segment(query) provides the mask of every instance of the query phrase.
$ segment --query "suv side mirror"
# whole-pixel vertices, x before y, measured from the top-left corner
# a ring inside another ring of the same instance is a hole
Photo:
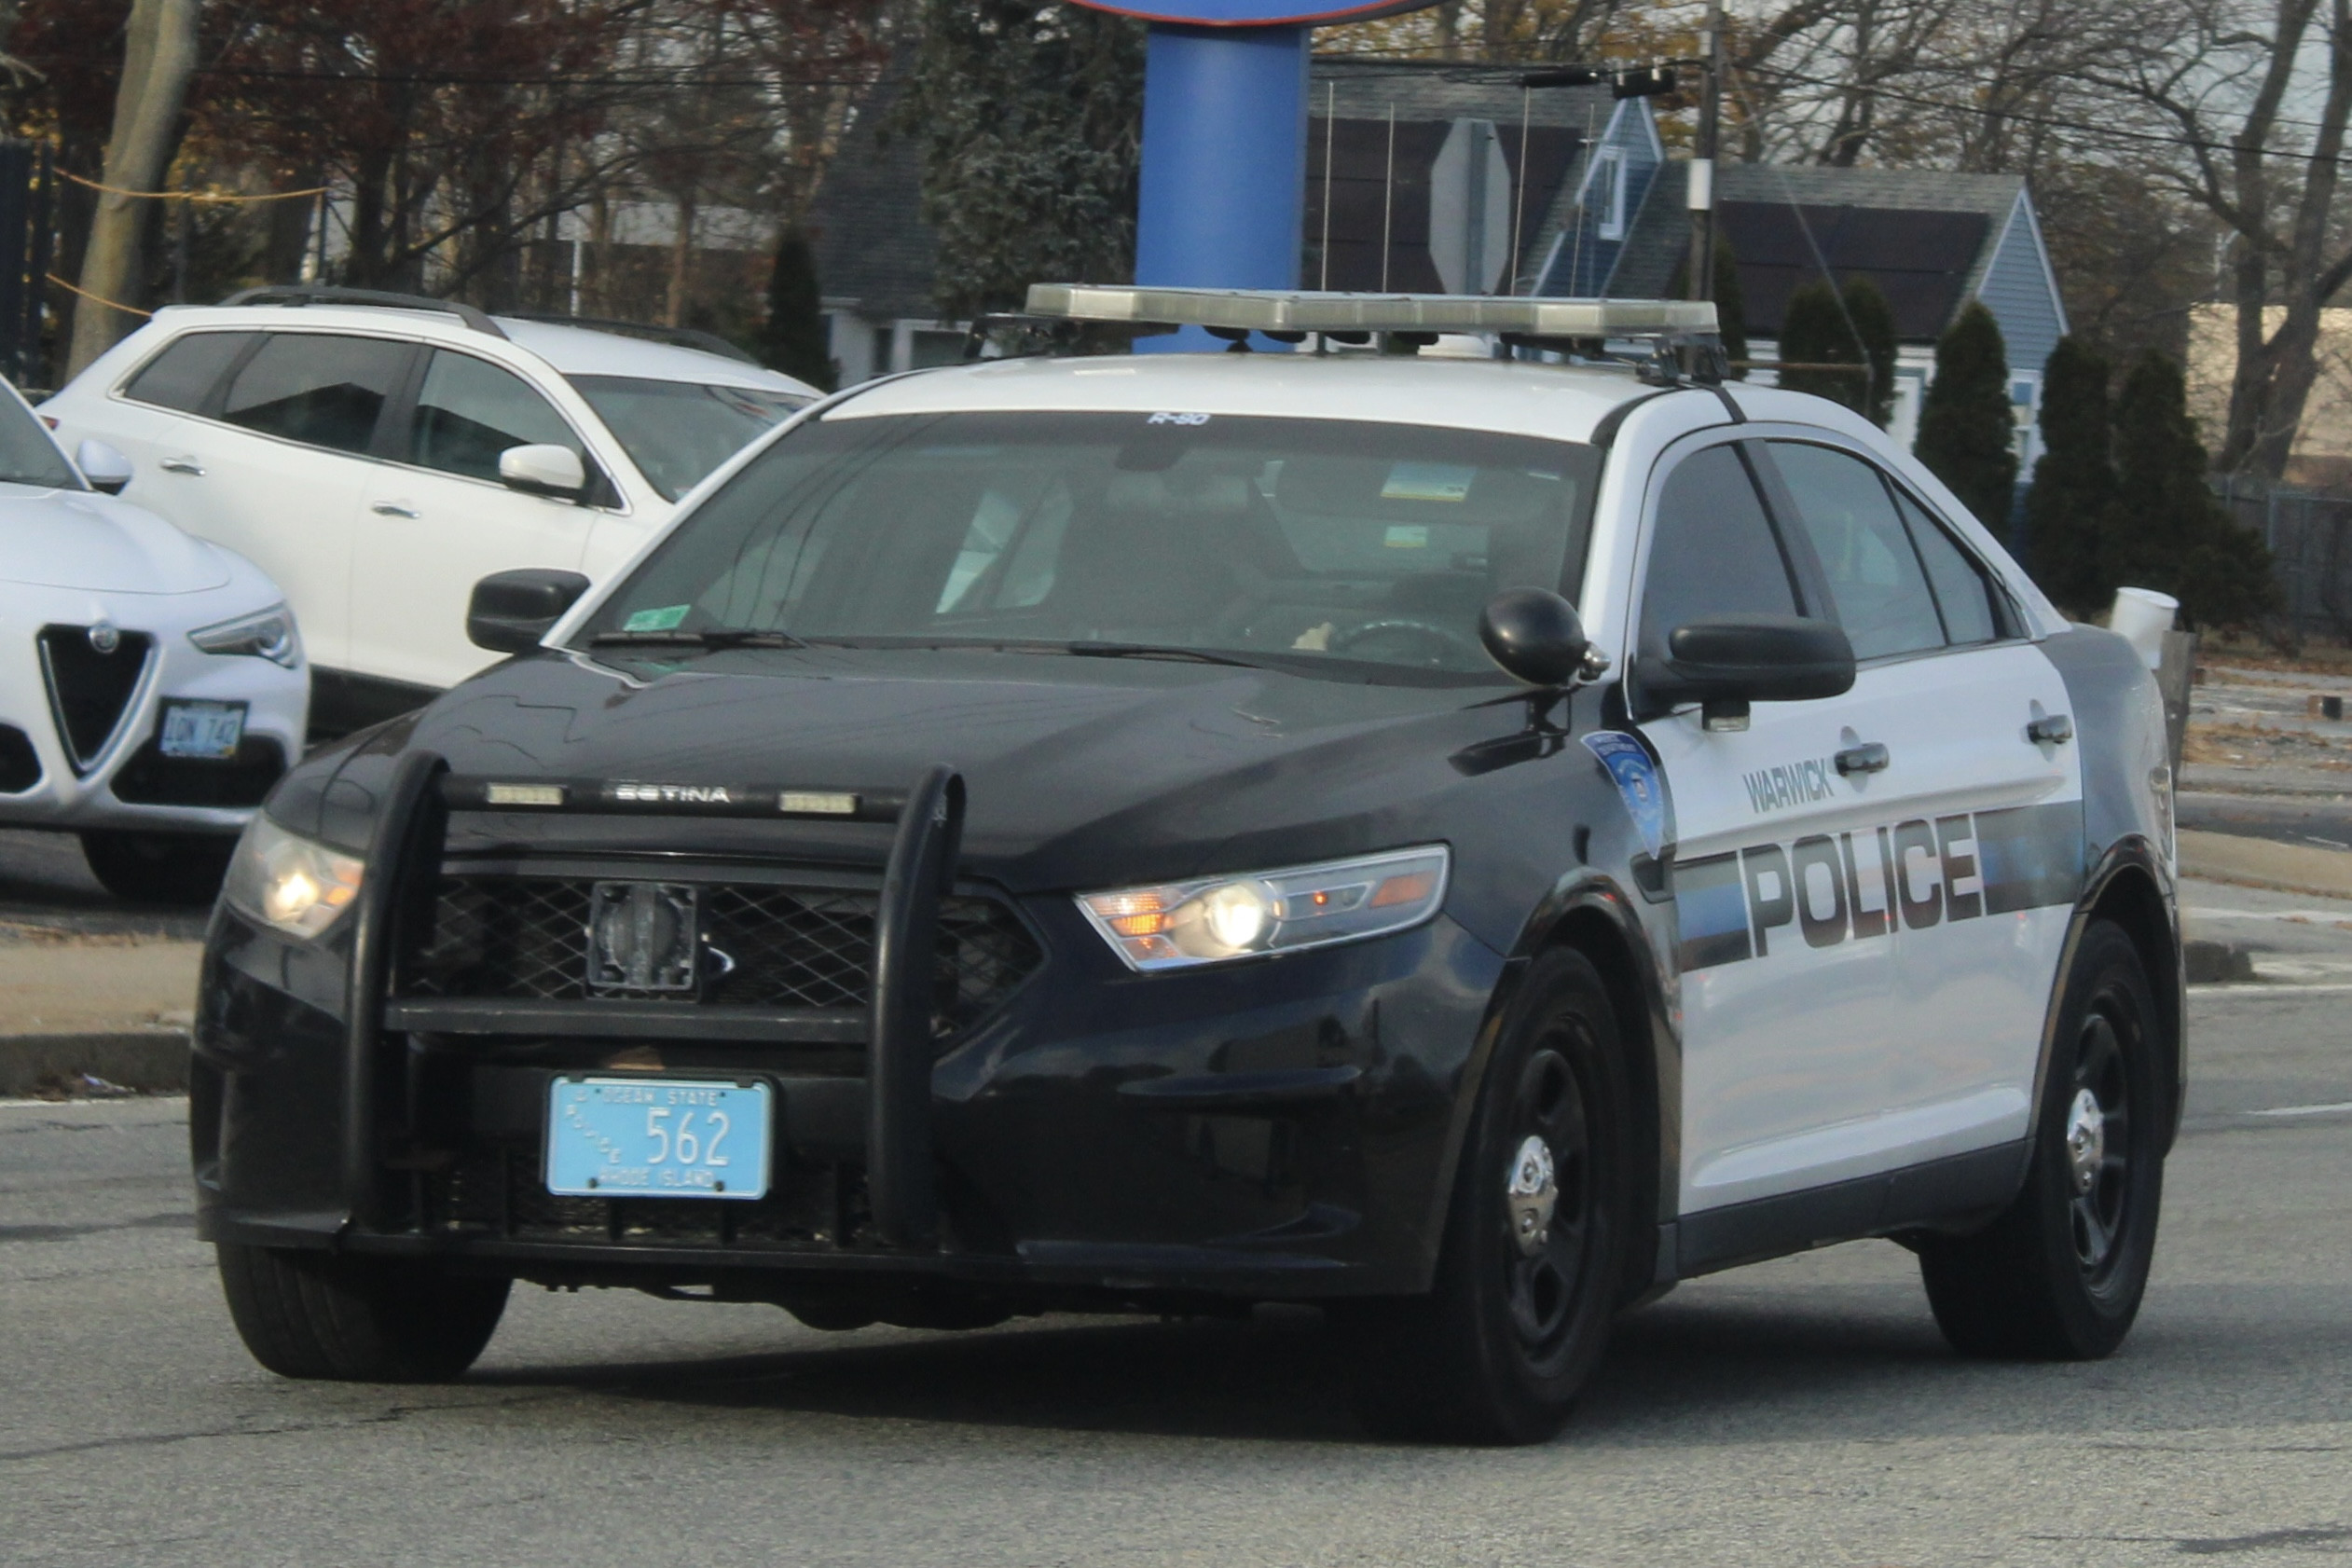
[[[590,586],[590,579],[575,571],[548,569],[519,569],[494,573],[480,580],[472,591],[467,618],[468,638],[477,646],[492,653],[517,653],[532,650]]]
[[[1646,706],[1657,710],[1692,700],[1703,704],[1705,725],[1711,729],[1745,729],[1751,702],[1807,700],[1836,696],[1850,690],[1855,681],[1855,660],[1850,640],[1841,629],[1824,621],[1777,614],[1738,614],[1676,627],[1668,635],[1664,650],[1651,648],[1643,661],[1639,685]]]
[[[588,481],[581,457],[568,447],[553,444],[532,444],[507,448],[499,455],[499,477],[508,488],[524,492],[576,501],[585,493]]]
[[[1481,643],[1495,664],[1518,680],[1534,686],[1562,686],[1580,672],[1590,645],[1575,607],[1560,595],[1538,588],[1518,588],[1500,593],[1488,601],[1481,613],[1478,628]]]
[[[118,495],[131,480],[134,471],[131,461],[117,449],[103,442],[90,438],[80,441],[76,453],[76,465],[92,488],[109,495]]]

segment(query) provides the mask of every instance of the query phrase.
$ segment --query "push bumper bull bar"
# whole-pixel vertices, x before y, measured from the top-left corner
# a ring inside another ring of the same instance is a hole
[[[869,996],[862,1033],[867,1047],[866,1188],[875,1238],[886,1247],[908,1254],[937,1251],[938,1212],[932,1136],[933,965],[941,901],[954,885],[965,808],[964,784],[953,769],[941,763],[925,770],[900,805],[876,910]],[[449,768],[439,754],[412,750],[396,764],[366,857],[366,871],[356,904],[346,1015],[343,1173],[351,1230],[372,1231],[380,1220],[379,1088],[386,1035],[418,1029],[470,1034],[543,1029],[590,1037],[678,1032],[679,1016],[647,1017],[642,1009],[591,1003],[531,1007],[399,1000],[389,996],[418,877],[436,875],[446,837]],[[727,1009],[712,1037],[839,1041],[857,1033],[855,1016],[832,1011]],[[495,809],[468,791],[461,803],[468,810]]]

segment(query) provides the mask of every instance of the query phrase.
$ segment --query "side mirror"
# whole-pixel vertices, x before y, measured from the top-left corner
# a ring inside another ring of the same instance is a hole
[[[552,444],[534,444],[507,448],[499,457],[499,476],[506,486],[519,491],[577,501],[587,488],[586,471],[579,455],[568,447]]]
[[[133,466],[127,457],[112,446],[93,438],[81,440],[76,453],[76,465],[93,488],[107,495],[118,495],[133,478]]]
[[[1580,671],[1590,645],[1575,607],[1558,594],[1537,588],[1509,589],[1492,598],[1481,612],[1478,631],[1482,644],[1495,664],[1514,678],[1534,686],[1561,686],[1572,681]]]
[[[1647,650],[1639,683],[1645,705],[1657,710],[1690,701],[1701,702],[1708,729],[1745,729],[1751,702],[1809,700],[1840,695],[1851,688],[1855,679],[1855,658],[1847,634],[1827,622],[1788,615],[1740,614],[1675,627],[1667,637],[1665,649]]]
[[[515,653],[531,651],[591,585],[588,578],[575,571],[547,569],[519,569],[494,573],[480,580],[474,588],[467,612],[468,638],[477,646],[492,653]]]

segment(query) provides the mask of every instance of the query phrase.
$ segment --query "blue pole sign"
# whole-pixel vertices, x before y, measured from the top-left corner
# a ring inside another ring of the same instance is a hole
[[[1307,147],[1309,42],[1314,25],[1367,20],[1420,8],[1433,0],[1381,0],[1354,4],[1319,0],[1075,0],[1094,8],[1148,21],[1135,282],[1147,286],[1290,289],[1299,286]],[[1138,338],[1144,351],[1204,351],[1227,347],[1200,328],[1187,327],[1176,335]]]

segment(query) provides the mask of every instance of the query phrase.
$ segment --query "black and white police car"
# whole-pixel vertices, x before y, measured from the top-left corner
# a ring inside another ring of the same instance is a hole
[[[1819,399],[1714,378],[1709,306],[1053,287],[1032,298],[1038,314],[1321,335],[1320,352],[1003,359],[871,383],[811,408],[737,459],[603,590],[552,570],[485,580],[472,632],[513,659],[295,769],[244,839],[210,934],[196,1038],[194,1177],[237,1326],[262,1364],[297,1378],[447,1379],[475,1360],[516,1280],[777,1302],[812,1325],[974,1327],[1044,1310],[1214,1312],[1267,1300],[1324,1304],[1382,1428],[1516,1441],[1555,1431],[1621,1312],[1695,1274],[1848,1238],[1891,1235],[1917,1252],[1938,1323],[1965,1355],[2093,1358],[2119,1344],[2142,1299],[2184,1075],[2167,760],[2153,680],[2121,638],[2065,622],[1934,477],[1864,421]],[[1344,352],[1371,335],[1492,333],[1511,360]],[[1531,362],[1531,348],[1606,338],[1655,346],[1641,366]]]

